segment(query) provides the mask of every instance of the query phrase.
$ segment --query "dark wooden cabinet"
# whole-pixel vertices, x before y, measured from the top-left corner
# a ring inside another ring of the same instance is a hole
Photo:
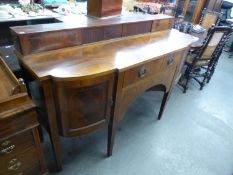
[[[36,107],[32,101],[31,101],[26,92],[26,88],[22,80],[17,80],[10,70],[0,57],[0,88],[1,92],[0,97],[0,163],[0,174],[9,175],[21,174],[32,175],[38,175],[46,173],[46,169],[44,157],[37,127],[39,126],[37,119]]]
[[[105,17],[109,16],[118,15],[121,13],[122,7],[122,0],[87,0],[87,14],[90,16],[101,17]]]

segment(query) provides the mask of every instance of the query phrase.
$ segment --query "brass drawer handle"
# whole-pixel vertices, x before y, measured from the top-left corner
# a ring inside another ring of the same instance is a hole
[[[141,79],[142,78],[144,77],[146,73],[146,69],[144,65],[143,67],[141,67],[138,71],[138,75]]]
[[[4,147],[9,145],[10,143],[11,145],[11,141],[8,140],[4,141],[2,144],[1,142],[1,146],[5,146]]]
[[[167,65],[169,66],[173,64],[174,60],[173,56],[172,58],[171,56],[167,61]]]
[[[0,153],[3,154],[8,154],[12,152],[14,150],[15,146],[16,145],[12,145],[6,148],[1,150]]]
[[[16,159],[12,159],[9,163],[8,168],[8,170],[12,170],[15,171],[19,169],[21,165],[21,162]]]

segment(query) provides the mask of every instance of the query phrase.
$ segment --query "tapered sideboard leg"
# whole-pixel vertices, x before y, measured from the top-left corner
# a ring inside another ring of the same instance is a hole
[[[112,156],[113,147],[114,143],[116,128],[116,124],[110,123],[108,127],[108,141],[107,150],[107,154],[108,158],[110,156]]]
[[[60,137],[58,131],[56,113],[55,106],[54,102],[53,91],[51,83],[52,82],[46,81],[42,83],[44,94],[45,102],[47,110],[48,119],[49,125],[49,131],[50,139],[52,144],[53,152],[55,159],[56,171],[61,171],[62,169],[61,150],[60,141]]]
[[[169,96],[169,92],[166,93],[166,91],[164,94],[160,108],[159,115],[158,114],[158,119],[159,121],[162,117],[166,104]]]
[[[50,133],[50,139],[52,146],[54,159],[55,161],[56,170],[55,168],[56,171],[61,171],[62,169],[61,153],[60,143],[60,139],[58,135],[55,136],[54,134]]]

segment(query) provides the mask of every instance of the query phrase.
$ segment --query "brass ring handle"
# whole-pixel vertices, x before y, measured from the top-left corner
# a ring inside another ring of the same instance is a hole
[[[8,168],[8,170],[12,170],[15,171],[19,169],[21,165],[21,162],[16,159],[12,159],[9,163]]]
[[[12,152],[14,150],[15,146],[16,145],[12,145],[6,148],[1,150],[0,153],[3,154],[8,154]]]
[[[138,71],[138,75],[140,78],[144,77],[146,73],[146,69],[144,65],[143,67],[141,67]]]
[[[167,61],[167,65],[169,66],[173,64],[174,60],[173,56],[172,58],[171,56]]]

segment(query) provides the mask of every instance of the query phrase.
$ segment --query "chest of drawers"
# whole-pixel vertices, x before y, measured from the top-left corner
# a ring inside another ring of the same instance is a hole
[[[34,104],[28,96],[26,92],[26,87],[21,79],[17,80],[8,67],[0,57],[0,88],[1,92],[0,97],[0,163],[0,175],[31,175],[42,174],[46,173],[46,167],[37,127],[39,124],[37,120],[36,106]]]

